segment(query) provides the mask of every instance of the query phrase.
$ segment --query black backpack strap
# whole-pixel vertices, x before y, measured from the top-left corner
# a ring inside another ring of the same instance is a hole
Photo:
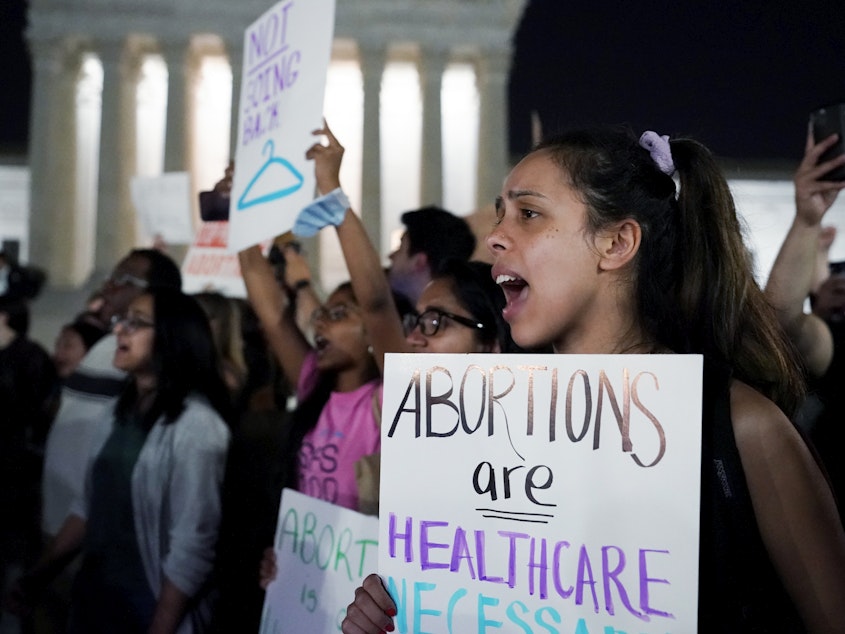
[[[733,430],[730,402],[730,386],[732,378],[728,369],[705,362],[704,381],[704,402],[702,424],[702,462],[699,572],[699,632],[785,632],[802,631],[799,621],[772,565],[761,539]]]

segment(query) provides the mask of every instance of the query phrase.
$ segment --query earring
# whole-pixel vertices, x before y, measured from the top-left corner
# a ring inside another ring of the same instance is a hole
[[[374,351],[373,347],[372,345],[368,345],[367,350],[368,354],[372,355]]]

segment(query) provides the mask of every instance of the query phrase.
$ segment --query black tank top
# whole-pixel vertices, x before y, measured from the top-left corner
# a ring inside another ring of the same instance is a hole
[[[704,362],[704,405],[702,421],[702,455],[699,578],[699,633],[765,633],[791,634],[805,631],[792,601],[787,594],[770,560],[759,532],[732,427],[729,390],[731,378],[729,370]]]

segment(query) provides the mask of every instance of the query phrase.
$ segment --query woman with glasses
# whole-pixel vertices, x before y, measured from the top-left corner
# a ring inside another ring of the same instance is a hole
[[[451,259],[444,262],[431,281],[423,290],[415,312],[404,314],[403,326],[406,339],[404,348],[397,351],[444,353],[492,352],[521,352],[511,338],[508,325],[501,317],[501,311],[504,306],[504,298],[492,278],[490,265],[482,262]]]
[[[18,583],[18,610],[24,609],[57,571],[81,549],[84,557],[73,588],[69,632],[90,634],[117,632],[192,632],[200,630],[207,607],[204,597],[212,570],[220,516],[220,491],[230,434],[226,423],[230,401],[219,371],[209,324],[197,301],[175,289],[152,288],[132,301],[125,317],[115,320],[114,331],[118,341],[113,364],[129,376],[114,408],[114,421],[90,461],[85,497],[72,510],[40,563]]]
[[[282,456],[283,484],[311,496],[352,509],[359,508],[354,466],[359,457],[377,451],[380,443],[378,427],[374,420],[373,403],[380,400],[381,378],[372,353],[371,341],[351,286],[347,283],[340,285],[312,315],[313,345],[298,327],[293,312],[297,293],[304,287],[303,283],[286,287],[287,294],[283,293],[268,262],[256,246],[239,253],[242,274],[246,284],[249,299],[261,324],[266,339],[288,383],[296,387],[297,406],[287,422]]]

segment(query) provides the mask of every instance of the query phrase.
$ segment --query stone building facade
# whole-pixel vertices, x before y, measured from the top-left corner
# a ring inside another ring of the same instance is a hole
[[[190,172],[195,164],[196,77],[199,60],[206,55],[224,56],[231,66],[233,113],[237,113],[244,29],[272,4],[253,0],[31,0],[27,35],[33,61],[33,91],[29,158],[31,172],[30,261],[46,269],[54,286],[76,287],[96,272],[108,270],[137,240],[135,215],[129,192],[131,178],[137,173],[138,140],[146,134],[137,107],[142,61],[150,55],[160,56],[167,68],[167,92],[162,170]],[[372,236],[382,235],[380,90],[386,65],[396,58],[413,62],[418,70],[422,110],[420,198],[428,203],[441,200],[443,187],[441,86],[445,68],[454,61],[472,64],[478,96],[478,161],[476,191],[480,193],[478,206],[498,189],[507,168],[506,96],[512,37],[524,0],[337,0],[333,60],[355,61],[359,65],[363,91],[361,208],[364,221]],[[93,100],[100,115],[94,131],[79,124],[79,113]],[[98,59],[102,80],[85,83],[89,59]],[[231,122],[230,142],[235,144],[237,120]],[[89,148],[91,138],[99,140]]]

